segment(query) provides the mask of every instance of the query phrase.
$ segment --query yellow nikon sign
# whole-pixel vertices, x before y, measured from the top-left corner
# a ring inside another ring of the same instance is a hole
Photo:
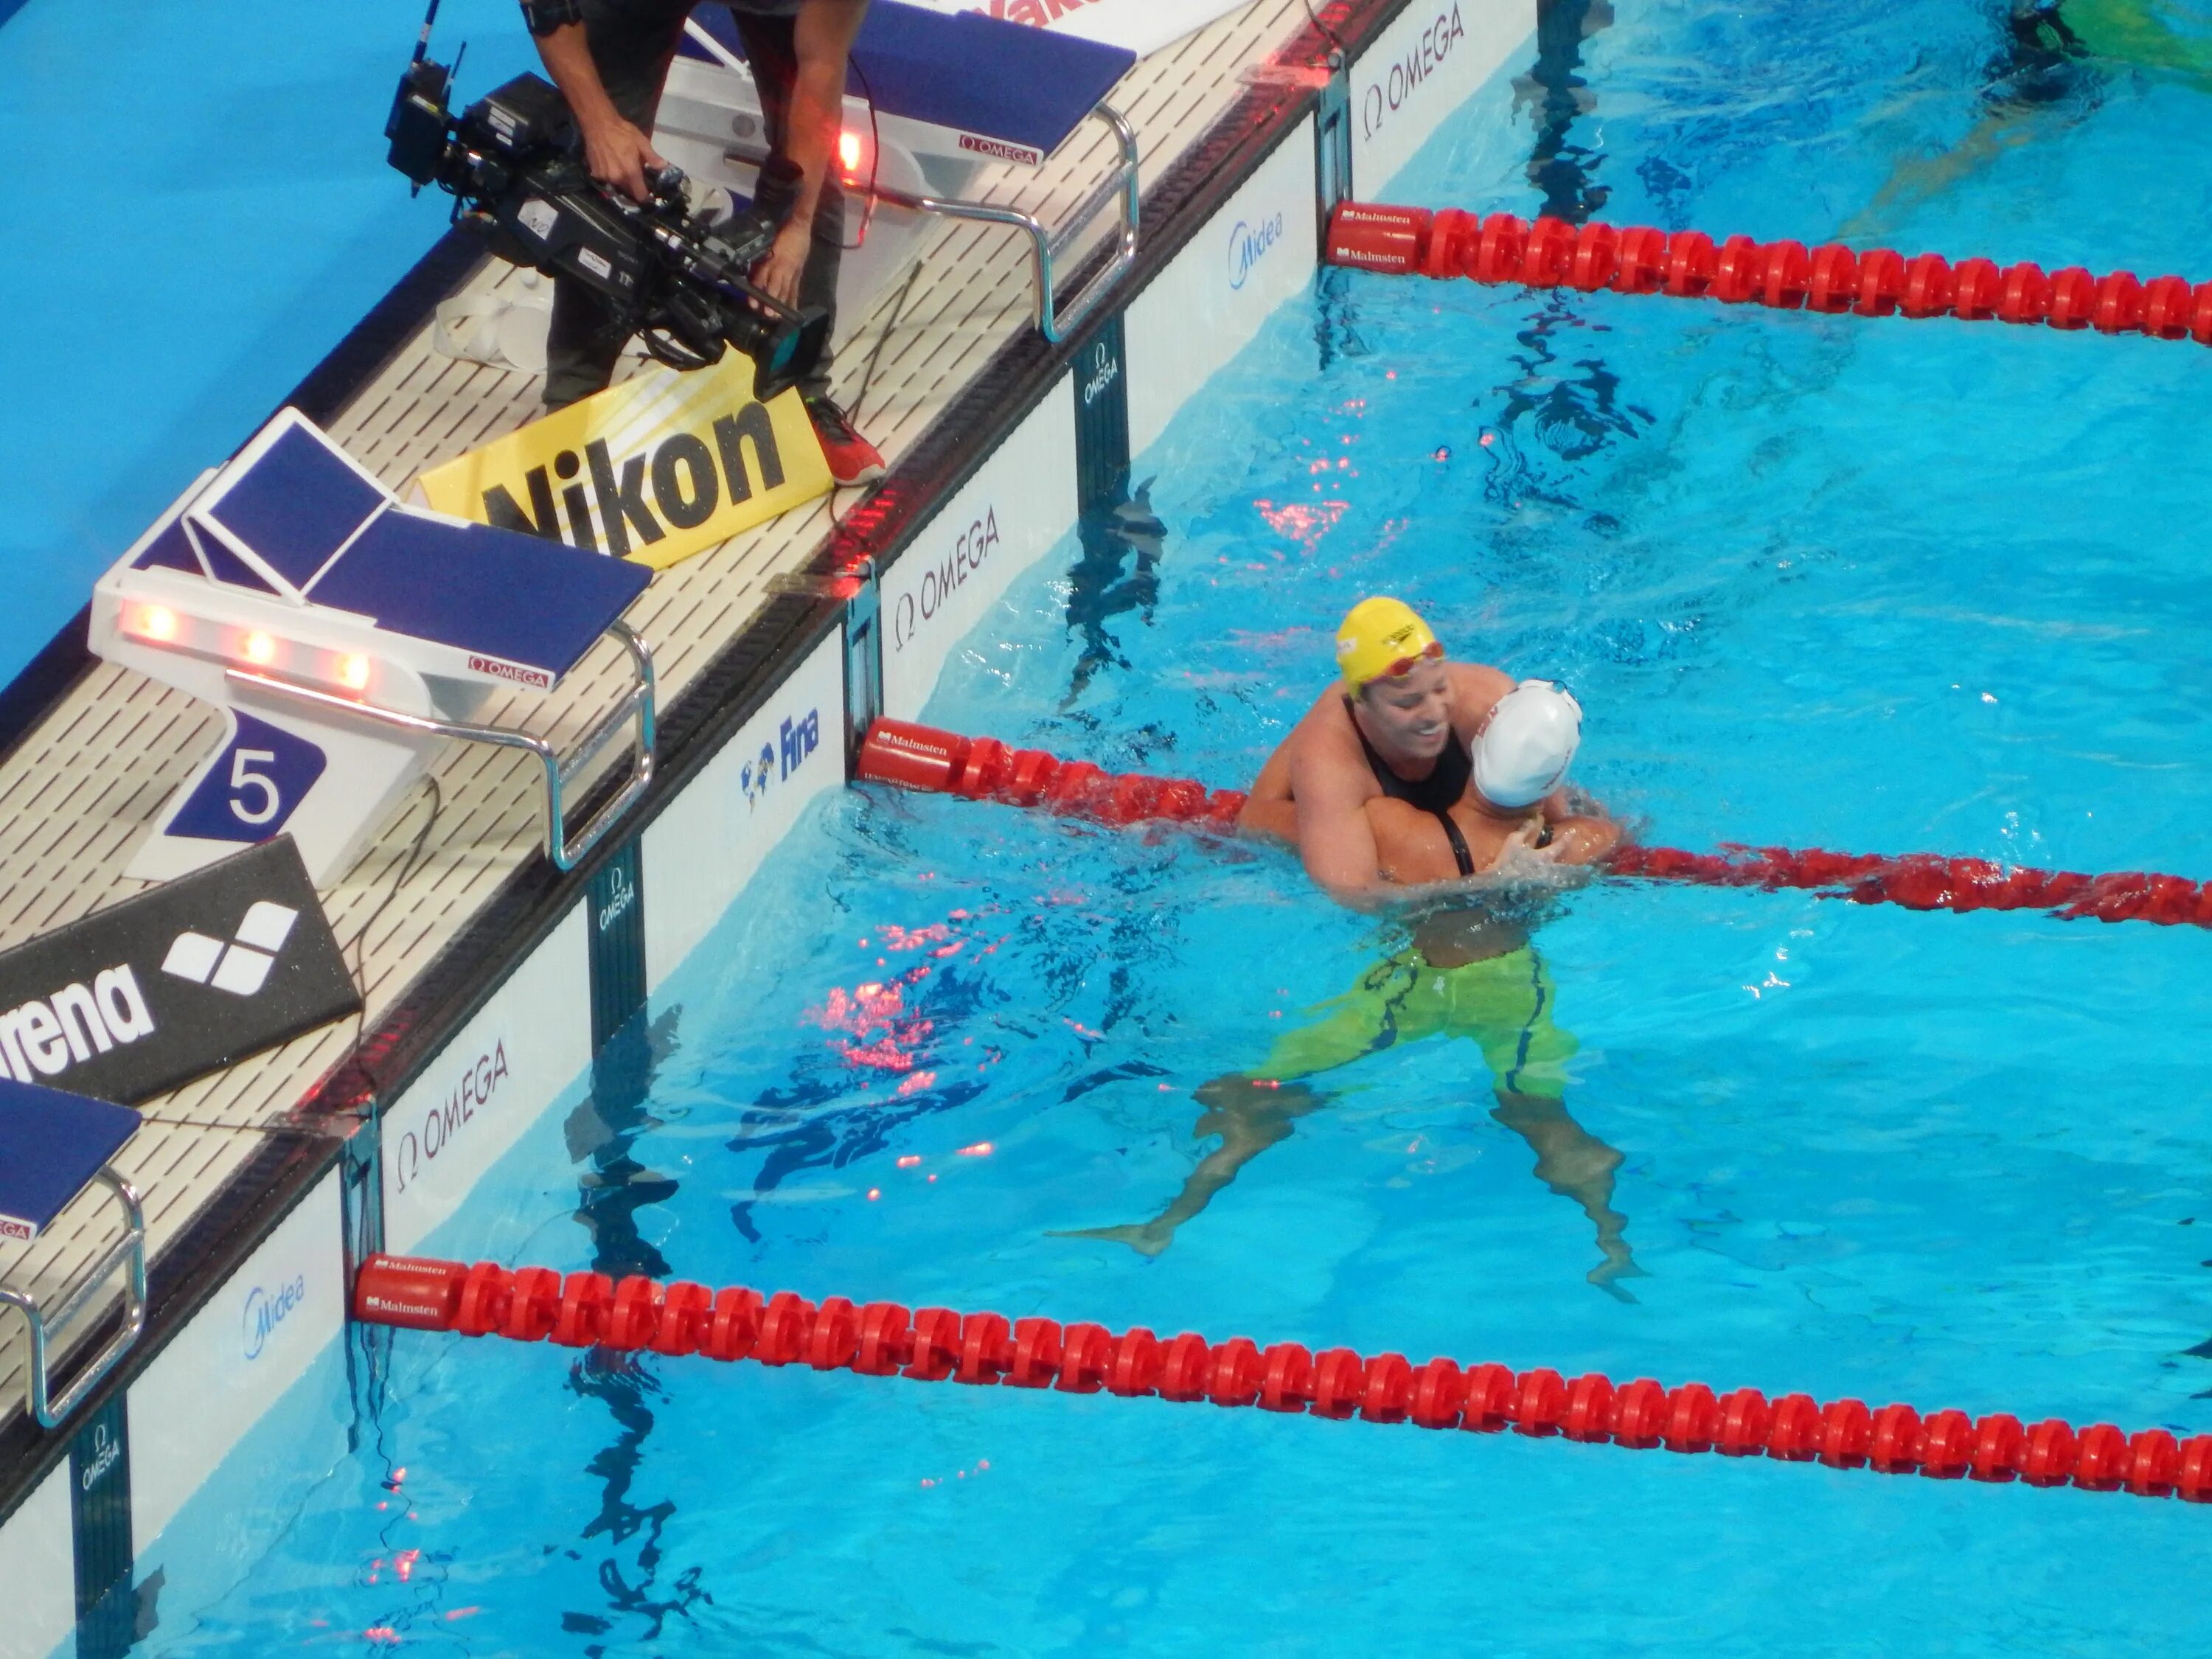
[[[764,404],[752,398],[750,361],[732,350],[712,368],[684,374],[660,366],[421,475],[419,484],[429,505],[439,511],[664,568],[831,489],[831,477],[798,392],[786,392]]]

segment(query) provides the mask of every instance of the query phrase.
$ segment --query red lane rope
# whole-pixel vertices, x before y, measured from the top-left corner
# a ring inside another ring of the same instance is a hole
[[[364,1263],[355,1281],[354,1316],[364,1322],[534,1342],[854,1371],[861,1375],[1211,1403],[1315,1416],[1565,1439],[1910,1474],[2169,1497],[2212,1504],[2212,1433],[2180,1442],[2162,1428],[2128,1434],[2107,1423],[2079,1429],[2057,1418],[2028,1425],[2010,1413],[1923,1413],[1900,1403],[1874,1409],[1852,1398],[1820,1404],[1802,1392],[1771,1399],[1749,1387],[1719,1395],[1698,1382],[1668,1389],[1647,1377],[1620,1384],[1596,1372],[1570,1380],[1555,1370],[1408,1358],[1235,1338],[1216,1344],[1189,1332],[1163,1340],[1141,1326],[1115,1334],[1102,1325],[872,1303],[775,1293],[600,1274],[376,1255]]]
[[[1842,854],[1819,849],[1731,848],[1703,854],[1670,848],[1625,845],[1611,854],[1607,866],[1616,875],[1700,884],[1827,891],[1861,903],[1890,903],[1918,910],[2043,909],[2059,918],[2212,927],[2212,884],[2137,871],[2100,875],[2007,867],[1980,859]],[[908,722],[878,720],[863,743],[856,770],[861,780],[1045,810],[1121,826],[1148,820],[1174,821],[1228,834],[1246,798],[1241,791],[1208,790],[1194,781],[1106,773],[1092,763],[1064,762],[1040,750],[1016,750],[994,738],[965,737]]]
[[[1941,255],[1823,245],[1809,249],[1794,240],[1762,243],[1740,234],[1716,242],[1705,233],[1538,218],[1531,224],[1505,212],[1491,215],[1346,202],[1332,212],[1324,256],[1328,263],[1386,273],[1467,277],[1485,283],[1713,299],[1825,313],[2002,321],[2212,343],[2212,286],[2168,275],[2144,282],[2124,269],[2099,276],[2077,265],[2047,273],[2031,261],[2001,268],[1987,258],[1970,258],[1954,264]]]

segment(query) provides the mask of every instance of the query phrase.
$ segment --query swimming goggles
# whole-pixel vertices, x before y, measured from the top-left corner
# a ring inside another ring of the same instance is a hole
[[[1408,674],[1423,660],[1440,660],[1446,655],[1441,641],[1432,640],[1418,654],[1397,658],[1373,678],[1402,678]]]

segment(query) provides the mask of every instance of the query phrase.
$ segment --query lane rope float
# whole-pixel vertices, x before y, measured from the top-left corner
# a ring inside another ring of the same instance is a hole
[[[825,1298],[629,1277],[377,1255],[365,1261],[354,1283],[353,1315],[362,1322],[523,1341],[853,1371],[860,1375],[1210,1403],[1320,1417],[1580,1441],[1928,1476],[2212,1501],[2212,1433],[2180,1441],[2163,1428],[2129,1434],[2108,1423],[2078,1428],[2057,1418],[2028,1425],[2011,1413],[1917,1409],[1737,1389],[1720,1395],[1699,1382],[1668,1388],[1648,1377],[1620,1384],[1595,1371],[1571,1380],[1556,1370],[1375,1354],[1234,1338],[1215,1344],[1192,1332],[1163,1339],[1141,1326],[1116,1334],[1099,1324]]]
[[[1819,849],[1731,847],[1710,854],[1626,843],[1611,854],[1606,868],[1617,876],[1707,885],[1817,891],[1867,904],[1887,903],[1917,910],[2041,910],[2058,918],[2212,927],[2212,884],[2153,872],[2128,872],[2096,875],[2007,866],[1986,860],[1924,854],[1852,854]],[[1115,825],[1168,820],[1222,834],[1232,833],[1244,793],[1208,789],[1194,781],[1106,772],[1091,763],[1063,761],[1042,750],[1014,749],[994,738],[967,737],[909,722],[877,720],[863,742],[855,770],[860,780],[1043,810]]]
[[[2139,333],[2212,345],[2212,285],[2169,275],[2143,281],[2125,269],[2099,276],[2076,265],[2051,272],[2027,260],[2002,268],[1984,257],[1953,262],[1936,252],[1908,256],[1885,247],[1857,251],[1834,242],[1811,247],[1789,239],[1765,244],[1739,234],[1716,243],[1706,233],[1539,218],[1530,223],[1514,216],[1346,202],[1332,212],[1323,257],[1328,264],[1384,273],[1628,294],[1657,294],[1832,313],[2048,325],[2056,329]]]

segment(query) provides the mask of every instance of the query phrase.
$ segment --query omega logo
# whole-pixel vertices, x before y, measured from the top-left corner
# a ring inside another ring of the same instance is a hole
[[[81,1491],[88,1494],[120,1457],[122,1450],[120,1441],[112,1437],[104,1423],[94,1426],[92,1447],[93,1456],[82,1473],[80,1482]]]
[[[931,621],[956,591],[962,587],[1000,543],[994,505],[962,532],[937,565],[925,568],[917,587],[902,594],[894,617],[893,646],[900,650],[915,635],[919,623]]]
[[[1118,377],[1120,367],[1117,356],[1110,351],[1106,342],[1101,339],[1091,350],[1089,376],[1082,389],[1082,401],[1086,410],[1099,394],[1113,384]]]
[[[419,1129],[407,1129],[394,1151],[398,1180],[396,1190],[403,1192],[417,1178],[423,1160],[434,1160],[472,1120],[477,1107],[489,1104],[500,1083],[509,1076],[509,1066],[501,1039],[489,1053],[482,1054],[461,1075],[459,1083],[445,1101],[434,1104],[425,1113]]]
[[[1384,125],[1389,113],[1395,113],[1449,54],[1455,44],[1463,39],[1465,32],[1456,3],[1448,15],[1440,13],[1409,46],[1403,59],[1391,63],[1386,74],[1368,83],[1362,97],[1362,137],[1372,137]]]

